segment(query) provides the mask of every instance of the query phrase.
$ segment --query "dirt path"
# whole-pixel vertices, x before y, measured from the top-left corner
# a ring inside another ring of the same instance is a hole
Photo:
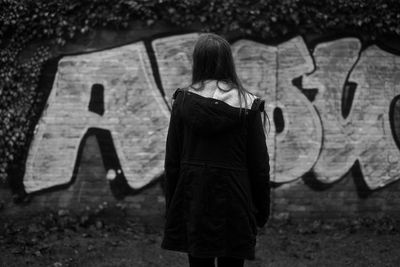
[[[77,215],[73,215],[66,211],[48,212],[32,215],[26,218],[0,220],[0,266],[54,266],[83,266],[88,267],[123,266],[146,267],[151,266],[174,267],[187,266],[186,254],[167,251],[160,249],[160,245],[162,234],[161,228],[162,220],[155,220],[148,222],[134,218],[125,217],[123,211],[115,208],[93,212],[88,212]],[[256,255],[256,260],[246,262],[247,267],[277,266],[400,266],[400,237],[398,221],[386,218],[378,220],[348,220],[332,223],[313,222],[301,224],[272,224],[261,230],[258,239]]]

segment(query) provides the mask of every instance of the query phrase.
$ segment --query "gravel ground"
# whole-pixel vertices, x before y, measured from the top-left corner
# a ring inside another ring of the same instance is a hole
[[[123,208],[116,206],[84,211],[74,215],[67,210],[47,211],[16,218],[0,218],[0,266],[58,266],[95,266],[99,267],[112,266],[132,266],[136,267],[149,266],[188,266],[186,254],[159,249],[162,236],[162,218],[144,219],[127,216]],[[308,222],[270,222],[267,227],[259,230],[255,261],[247,261],[245,266],[251,267],[274,266],[400,266],[400,221],[388,218],[372,219],[364,218],[331,222],[316,221]]]

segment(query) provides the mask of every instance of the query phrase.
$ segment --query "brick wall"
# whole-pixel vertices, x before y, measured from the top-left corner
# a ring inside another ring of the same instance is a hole
[[[399,57],[373,44],[362,49],[362,40],[354,37],[339,38],[310,45],[300,35],[276,45],[270,45],[246,39],[239,39],[231,43],[238,73],[245,87],[266,100],[266,109],[271,121],[271,127],[267,140],[271,162],[271,178],[274,186],[272,207],[274,218],[332,218],[369,215],[391,215],[400,217],[396,207],[399,202],[396,195],[400,170],[398,97],[400,93]],[[120,202],[129,206],[132,213],[158,216],[163,213],[164,202],[160,181],[163,171],[164,145],[169,116],[170,99],[172,92],[190,81],[191,52],[198,33],[153,35],[150,31],[145,39],[134,38],[127,44],[98,42],[99,48],[79,45],[71,52],[80,54],[63,56],[59,61],[46,106],[40,119],[27,158],[23,180],[26,191],[34,198],[24,207],[12,204],[8,193],[1,194],[7,203],[3,212],[9,213],[45,207],[64,207],[75,208],[107,202]],[[98,36],[94,35],[92,45]]]

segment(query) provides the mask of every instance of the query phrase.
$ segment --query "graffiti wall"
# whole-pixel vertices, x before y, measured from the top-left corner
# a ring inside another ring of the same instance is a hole
[[[372,194],[375,190],[384,195],[387,188],[397,188],[396,182],[400,177],[399,117],[400,73],[400,57],[375,45],[364,47],[358,38],[343,38],[319,43],[310,49],[300,35],[278,45],[269,45],[242,38],[231,43],[238,73],[245,87],[266,101],[266,110],[271,122],[267,141],[270,157],[271,177],[274,187],[273,209],[275,214],[306,216],[310,210],[331,210],[341,217],[340,206],[344,203],[332,198],[332,192],[353,204],[352,210],[360,212],[360,203],[373,196],[362,195],[352,191],[363,190]],[[77,183],[77,176],[81,166],[83,149],[89,136],[96,136],[104,170],[103,174],[104,184],[108,183],[115,198],[122,199],[140,196],[145,188],[157,187],[162,176],[166,133],[168,128],[171,94],[179,87],[183,87],[190,82],[192,48],[199,34],[191,33],[157,38],[147,41],[141,41],[102,51],[63,57],[59,62],[54,82],[43,113],[37,125],[27,158],[23,180],[26,192],[40,195],[52,190],[65,190]],[[315,197],[325,200],[319,203],[309,203]],[[357,183],[356,187],[349,189],[352,178]],[[384,202],[374,207],[381,210]]]
[[[69,182],[73,177],[80,144],[85,133],[89,130],[109,133],[108,146],[112,148],[103,154],[117,153],[113,156],[119,159],[109,168],[107,178],[112,180],[120,176],[125,177],[130,187],[134,189],[141,188],[163,172],[163,159],[164,141],[169,118],[169,112],[155,83],[144,45],[139,42],[131,45],[99,52],[77,56],[66,57],[60,60],[53,87],[47,103],[47,107],[40,120],[29,152],[24,180],[25,189],[28,193]]]

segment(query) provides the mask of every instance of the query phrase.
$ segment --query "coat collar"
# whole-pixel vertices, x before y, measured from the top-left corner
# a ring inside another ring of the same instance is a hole
[[[199,83],[194,85],[187,88],[188,91],[199,95],[204,97],[211,98],[222,101],[231,106],[237,108],[244,107],[246,106],[249,110],[257,96],[251,94],[245,93],[247,99],[244,99],[242,95],[240,98],[238,89],[234,88],[230,88],[230,86],[225,82],[214,80],[205,80],[203,86]]]

